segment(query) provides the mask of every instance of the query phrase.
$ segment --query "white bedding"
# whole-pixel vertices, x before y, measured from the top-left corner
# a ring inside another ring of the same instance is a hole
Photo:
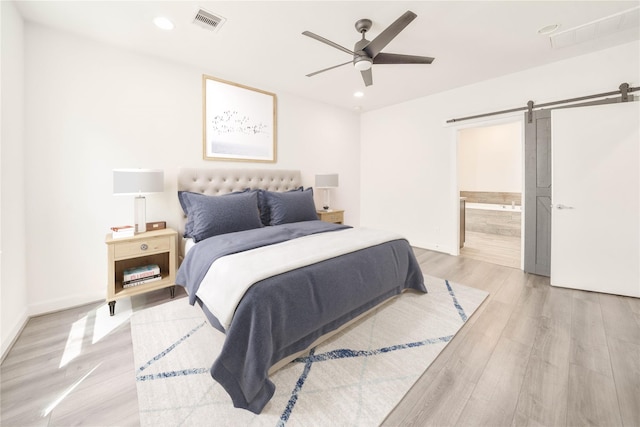
[[[307,236],[276,244],[222,257],[218,259],[211,265],[196,294],[207,307],[216,317],[224,328],[228,329],[237,306],[247,290],[255,283],[269,277],[372,246],[403,238],[399,234],[385,231],[365,228],[351,228],[343,230]]]
[[[184,257],[188,253],[191,248],[195,246],[196,242],[191,238],[184,238]]]

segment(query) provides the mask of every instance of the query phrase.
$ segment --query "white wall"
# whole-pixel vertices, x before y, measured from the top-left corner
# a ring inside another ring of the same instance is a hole
[[[260,167],[302,170],[304,186],[312,186],[314,173],[328,172],[340,173],[340,188],[334,194],[335,205],[346,209],[346,221],[356,225],[359,218],[359,117],[353,112],[306,100],[247,82],[236,82],[277,93],[278,139],[278,162],[274,164],[202,161],[202,102],[201,83],[202,73],[233,81],[233,76],[217,75],[215,70],[204,70],[145,56],[37,25],[26,23],[26,131],[26,239],[29,250],[27,284],[30,313],[41,313],[106,297],[107,254],[104,239],[109,226],[133,222],[133,198],[112,195],[112,169],[129,167],[162,168],[165,172],[166,193],[147,196],[147,221],[166,220],[169,226],[177,227],[180,209],[176,196],[176,174],[180,167]]]
[[[0,59],[1,69],[0,77],[1,107],[0,183],[1,187],[0,198],[0,324],[1,338],[0,355],[3,355],[27,319],[26,262],[26,249],[24,212],[25,208],[24,163],[24,137],[23,133],[24,121],[24,83],[23,79],[24,67],[24,29],[22,20],[13,3],[4,1],[0,3],[1,27],[1,55]]]
[[[361,225],[395,230],[403,234],[416,246],[456,254],[457,219],[456,126],[445,125],[448,119],[525,106],[528,100],[540,103],[616,90],[620,83],[627,82],[633,86],[640,84],[640,42],[634,42],[605,50],[513,74],[363,114],[361,120],[361,160],[362,186]]]
[[[522,127],[520,122],[515,122],[491,126],[484,126],[462,129],[458,132],[458,187],[460,191],[505,192],[519,193],[523,191],[522,180],[522,153],[523,149],[522,134]]]

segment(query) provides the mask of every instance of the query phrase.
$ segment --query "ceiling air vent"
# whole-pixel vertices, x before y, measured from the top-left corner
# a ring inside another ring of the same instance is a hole
[[[203,28],[213,31],[217,31],[227,19],[216,15],[203,9],[199,9],[196,14],[194,18],[193,23]]]
[[[561,48],[606,37],[618,32],[635,30],[637,35],[637,30],[640,20],[640,5],[630,9],[599,19],[561,32],[553,33],[550,38],[552,48]]]

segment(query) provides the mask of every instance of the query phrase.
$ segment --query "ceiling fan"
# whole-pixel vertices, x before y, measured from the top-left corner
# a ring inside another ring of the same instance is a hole
[[[373,84],[371,67],[375,64],[431,64],[435,58],[410,55],[387,53],[382,53],[381,50],[390,42],[410,23],[418,16],[414,13],[408,10],[375,38],[371,42],[365,38],[365,33],[372,27],[372,21],[368,19],[360,19],[355,23],[355,27],[358,32],[362,34],[362,39],[355,44],[353,51],[306,30],[302,34],[312,38],[354,56],[352,60],[347,62],[330,67],[308,74],[309,77],[353,62],[355,68],[360,71],[366,87]]]

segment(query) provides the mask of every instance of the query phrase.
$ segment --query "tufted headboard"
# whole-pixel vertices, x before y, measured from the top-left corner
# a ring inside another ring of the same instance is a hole
[[[178,191],[188,191],[215,196],[243,190],[248,188],[275,191],[287,191],[297,188],[302,185],[300,170],[258,169],[226,169],[204,168],[183,168],[178,171]],[[183,235],[186,222],[186,216],[182,215],[179,227],[179,236]],[[182,238],[180,238],[181,248],[183,247]]]

